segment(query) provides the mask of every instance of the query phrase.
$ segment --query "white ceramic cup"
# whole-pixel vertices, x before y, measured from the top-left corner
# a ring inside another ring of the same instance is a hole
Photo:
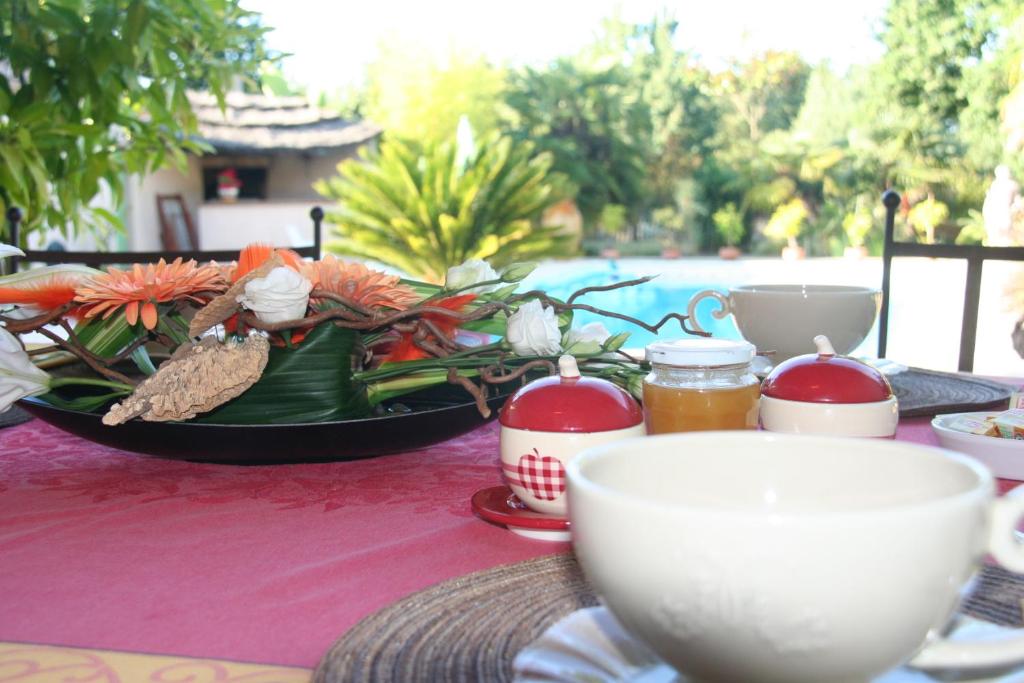
[[[1014,525],[1024,512],[1024,497],[994,498],[994,479],[983,466],[954,452],[902,442],[747,432],[701,432],[632,439],[587,450],[568,464],[568,499],[575,551],[589,581],[622,624],[680,672],[701,681],[816,682],[865,681],[905,662],[929,670],[984,668],[1024,662],[1024,633],[998,643],[952,642],[938,636],[957,608],[961,593],[987,551],[1012,571],[1024,572],[1024,551],[1014,538]]]
[[[721,308],[712,312],[712,316],[720,320],[731,313],[741,335],[757,347],[758,352],[774,351],[772,362],[777,363],[795,356],[816,351],[813,340],[816,335],[827,335],[838,354],[849,354],[862,342],[870,331],[878,314],[881,301],[881,290],[866,287],[825,285],[755,285],[732,287],[727,296],[716,290],[701,290],[690,299],[687,311],[691,326],[698,331],[703,331],[695,314],[698,302],[705,297],[712,297],[719,301]]]

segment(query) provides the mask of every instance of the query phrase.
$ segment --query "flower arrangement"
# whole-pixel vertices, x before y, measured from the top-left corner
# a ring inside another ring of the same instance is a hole
[[[620,351],[629,333],[611,335],[601,322],[573,328],[573,311],[584,310],[627,321],[654,332],[674,318],[687,334],[686,316],[672,313],[652,325],[618,312],[604,311],[577,301],[589,292],[641,285],[649,277],[583,289],[561,302],[540,291],[517,293],[518,285],[533,269],[533,264],[516,263],[497,272],[485,261],[472,260],[448,270],[444,286],[405,280],[329,255],[318,261],[305,261],[291,251],[252,244],[230,265],[179,260],[101,271],[79,266],[49,266],[0,278],[0,411],[22,397],[35,396],[60,407],[103,412],[103,423],[113,426],[135,418],[152,421],[193,420],[224,424],[297,424],[371,416],[388,399],[444,383],[463,387],[485,417],[489,414],[487,399],[493,388],[540,373],[553,373],[558,355],[572,353],[585,373],[605,377],[638,394],[645,367]],[[53,356],[58,351],[87,372],[57,377],[41,369],[32,359]],[[69,398],[64,387],[83,384],[85,392]],[[18,250],[3,248],[0,254],[16,254]],[[33,336],[44,344],[26,343]]]

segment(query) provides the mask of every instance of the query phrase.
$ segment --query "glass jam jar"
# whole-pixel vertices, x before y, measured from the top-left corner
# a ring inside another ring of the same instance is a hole
[[[643,409],[648,434],[708,430],[757,429],[760,382],[751,369],[751,362],[755,354],[755,347],[748,342],[706,338],[654,342],[646,347],[646,357],[653,367],[643,384]]]

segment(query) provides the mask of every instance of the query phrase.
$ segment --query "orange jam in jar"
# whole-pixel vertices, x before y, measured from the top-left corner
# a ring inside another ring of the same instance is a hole
[[[757,429],[759,408],[760,382],[750,369],[755,347],[747,342],[704,338],[657,342],[647,346],[647,358],[651,363],[653,371],[644,379],[643,394],[644,415],[648,434],[708,430]]]

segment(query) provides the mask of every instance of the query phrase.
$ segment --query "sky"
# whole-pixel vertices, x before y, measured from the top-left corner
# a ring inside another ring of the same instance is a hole
[[[452,46],[481,53],[496,63],[515,66],[543,64],[557,56],[574,53],[594,37],[603,18],[618,14],[628,21],[647,21],[663,11],[681,22],[677,34],[678,46],[694,52],[713,69],[728,59],[770,49],[793,49],[813,64],[827,59],[839,69],[876,59],[883,52],[875,37],[886,0],[591,0],[519,0],[515,2],[481,0],[242,0],[242,6],[264,15],[264,25],[275,28],[268,36],[269,47],[292,54],[282,65],[287,78],[314,91],[330,91],[360,84],[382,41],[395,41],[430,47],[442,54]]]

